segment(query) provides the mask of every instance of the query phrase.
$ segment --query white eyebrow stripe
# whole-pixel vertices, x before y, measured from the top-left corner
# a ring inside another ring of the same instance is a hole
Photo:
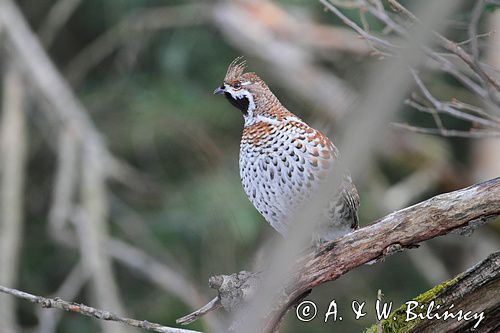
[[[241,82],[240,85],[243,86],[251,85],[253,83],[249,81],[244,81],[246,82]]]

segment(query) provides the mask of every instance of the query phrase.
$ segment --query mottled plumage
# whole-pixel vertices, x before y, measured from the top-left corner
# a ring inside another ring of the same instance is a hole
[[[315,240],[322,241],[334,239],[358,227],[357,211],[359,204],[358,193],[348,173],[341,170],[338,164],[339,152],[330,140],[318,130],[312,128],[285,108],[262,80],[254,73],[244,73],[245,65],[239,58],[230,64],[223,85],[215,90],[215,94],[224,94],[228,101],[243,113],[244,126],[240,149],[240,175],[245,193],[262,216],[280,233],[286,236],[294,216],[302,206],[318,189],[321,182],[332,172],[341,172],[342,178],[341,186],[322,213],[324,222],[314,234]]]

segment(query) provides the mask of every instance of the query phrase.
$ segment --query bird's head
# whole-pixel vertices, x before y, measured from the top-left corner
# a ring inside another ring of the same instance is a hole
[[[240,57],[234,60],[229,66],[222,85],[216,88],[214,92],[215,95],[223,94],[230,103],[241,111],[246,121],[257,115],[259,107],[265,105],[270,101],[276,99],[267,86],[254,72],[245,72],[245,61]]]

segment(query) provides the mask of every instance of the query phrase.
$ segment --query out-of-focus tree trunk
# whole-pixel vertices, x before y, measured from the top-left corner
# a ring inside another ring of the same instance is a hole
[[[99,307],[111,310],[121,314],[126,313],[122,305],[117,284],[114,277],[111,260],[105,248],[108,236],[107,224],[108,214],[108,207],[106,181],[103,164],[96,147],[89,145],[83,150],[82,179],[82,209],[77,219],[81,250],[84,265],[89,271],[92,277],[91,282],[94,297]],[[101,321],[101,327],[105,333],[124,333],[133,332],[133,329],[123,327],[111,322]]]
[[[0,206],[0,284],[14,287],[17,283],[18,264],[23,218],[23,203],[24,171],[26,156],[26,140],[25,117],[23,104],[24,100],[24,89],[19,71],[11,64],[7,64],[5,76],[3,82],[3,93],[0,144],[0,169],[1,173]],[[10,297],[0,296],[0,325],[3,333],[17,333],[16,311],[15,300]]]
[[[493,178],[500,175],[500,153],[500,138],[490,138],[481,140],[476,143],[475,164],[475,178],[479,181]],[[493,12],[489,18],[488,26],[485,28],[489,31],[494,31],[491,37],[488,38],[488,48],[485,49],[485,55],[484,60],[489,64],[500,71],[500,12],[498,10]]]
[[[494,137],[492,138],[485,138],[474,142],[473,157],[473,177],[478,181],[494,178],[500,175],[500,137]],[[482,60],[500,71],[500,11],[497,10],[492,13],[487,12],[482,14],[488,19],[486,26],[478,32],[489,31],[495,32],[485,41],[489,47],[484,48]],[[481,241],[477,242],[469,242],[464,245],[464,252],[463,267],[469,267],[475,263],[478,257],[483,257],[494,251],[498,248],[495,239],[491,233],[481,231]],[[491,109],[491,114],[499,117],[500,115]]]

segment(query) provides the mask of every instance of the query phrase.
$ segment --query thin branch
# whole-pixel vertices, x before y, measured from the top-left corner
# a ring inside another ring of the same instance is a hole
[[[475,66],[472,56],[466,52],[456,43],[448,39],[436,31],[431,31],[438,39],[439,45],[459,58],[471,69],[473,74],[477,77],[484,89],[480,87],[464,75],[454,68],[454,66],[441,55],[428,47],[422,47],[425,53],[431,58],[435,60],[443,66],[442,70],[454,76],[460,81],[484,99],[486,104],[495,109],[498,109],[498,102],[496,97],[491,91],[490,87],[498,85],[494,78],[484,71],[485,66],[477,60],[479,66]],[[366,1],[362,1],[363,7],[367,7],[372,15],[376,17],[381,21],[390,26],[403,37],[408,38],[409,36],[405,28],[399,25],[385,13],[370,5]],[[402,14],[413,22],[425,27],[421,20],[395,0],[389,0],[390,5],[398,12]]]
[[[460,111],[448,105],[437,100],[430,92],[425,86],[415,70],[410,70],[421,92],[437,111],[447,113],[457,118],[480,124],[489,127],[493,128],[500,129],[500,124],[489,120],[466,113]]]
[[[475,4],[472,10],[472,14],[469,25],[468,29],[468,33],[470,41],[470,49],[472,57],[472,60],[475,66],[481,70],[477,72],[481,75],[484,72],[479,61],[479,49],[477,35],[477,30],[479,22],[485,6],[485,0],[476,0]],[[488,79],[483,76],[483,79]]]
[[[329,0],[329,2],[333,4],[335,6],[348,9],[354,9],[359,8],[359,2],[355,0],[351,1],[343,0]]]
[[[458,109],[474,113],[478,115],[489,119],[496,122],[500,123],[500,117],[495,116],[491,115],[486,112],[481,108],[458,100],[454,97],[449,103],[449,105],[457,109]]]
[[[474,40],[477,40],[483,38],[491,37],[495,32],[496,31],[487,31],[489,32],[474,35],[474,36],[466,40],[460,41],[462,42],[457,42],[457,45],[461,46],[466,45],[470,43]]]
[[[78,294],[88,279],[90,274],[87,270],[83,269],[82,263],[78,262],[68,275],[61,285],[54,294],[64,299],[74,299]],[[36,333],[52,333],[56,332],[57,326],[63,314],[62,312],[45,311],[41,308],[37,312],[39,323]]]
[[[439,65],[441,70],[455,77],[459,81],[466,87],[468,88],[474,93],[483,99],[484,99],[487,104],[490,104],[495,107],[488,99],[489,96],[487,91],[480,85],[474,81],[461,71],[449,60],[443,55],[432,51],[427,49],[426,52],[432,60],[433,60]]]
[[[366,0],[359,0],[350,3],[349,8],[357,8],[362,14],[368,11],[388,27],[404,38],[409,40],[413,39],[408,30],[416,23],[424,29],[429,31],[436,37],[440,46],[452,53],[441,54],[426,46],[419,46],[429,58],[438,64],[440,70],[450,74],[481,99],[487,107],[493,110],[498,110],[500,103],[494,90],[498,88],[498,84],[490,74],[494,69],[484,64],[479,61],[478,38],[491,33],[477,35],[477,26],[486,1],[478,0],[475,5],[469,28],[469,38],[466,42],[471,43],[472,55],[468,54],[460,45],[465,43],[455,43],[428,27],[416,16],[396,0],[388,0],[389,4],[393,10],[409,21],[403,26],[387,14],[380,3]],[[446,113],[453,117],[496,130],[500,129],[500,121],[495,117],[478,108],[469,108],[464,104],[449,102],[441,102],[435,98],[420,79],[416,77],[417,85],[432,107],[428,107],[421,105],[413,105],[421,111],[430,112],[438,130],[400,124],[395,126],[415,132],[448,136],[475,138],[498,136],[494,131],[484,130],[467,132],[463,131],[447,130],[438,113]],[[352,28],[365,39],[368,34],[367,28],[363,29],[346,17],[333,6],[326,6],[347,25]],[[454,56],[466,65],[470,70],[470,74],[448,59],[447,56]],[[335,5],[342,7],[343,2],[333,1]],[[324,4],[328,0],[319,0]],[[415,71],[412,70],[415,78]]]
[[[481,66],[477,66],[475,62],[473,57],[469,54],[461,47],[456,43],[448,39],[439,33],[433,32],[438,39],[440,46],[452,53],[456,55],[464,61],[473,71],[477,73],[483,78],[492,86],[497,90],[500,90],[500,84],[490,75],[483,70]],[[422,24],[422,21],[396,0],[388,0],[391,6],[404,15],[412,21],[417,23]],[[477,3],[484,1],[482,0],[478,0]],[[476,36],[468,36],[471,38]]]
[[[342,20],[346,25],[350,27],[366,40],[377,44],[383,47],[392,49],[397,47],[393,44],[378,37],[372,35],[368,33],[347,17],[327,0],[319,0],[324,6]]]
[[[222,305],[219,298],[217,297],[213,299],[208,303],[201,308],[191,313],[176,320],[176,323],[183,325],[186,325],[191,323],[197,320],[210,312],[214,311],[222,307]]]
[[[95,308],[82,304],[68,302],[58,298],[47,298],[31,294],[15,289],[0,286],[0,292],[5,293],[32,303],[38,304],[44,308],[53,308],[75,313],[105,321],[110,321],[122,323],[137,328],[141,328],[149,331],[161,333],[202,333],[197,331],[181,329],[163,326],[159,324],[153,323],[143,320],[132,319],[120,316],[111,312]]]
[[[473,63],[477,73],[481,77],[483,85],[487,91],[489,95],[490,99],[498,104],[499,102],[494,90],[500,91],[500,85],[496,81],[492,81],[491,78],[485,70],[480,62],[479,58],[480,54],[477,35],[478,37],[477,29],[486,4],[485,0],[476,0],[475,4],[473,8],[468,30],[469,39],[471,40],[470,45],[471,55]],[[488,85],[487,82],[491,82],[493,84]]]
[[[395,128],[417,133],[435,135],[439,135],[445,137],[477,138],[500,137],[500,132],[496,131],[487,131],[483,130],[469,131],[451,130],[443,128],[429,128],[419,127],[401,123],[391,123],[391,126]]]

